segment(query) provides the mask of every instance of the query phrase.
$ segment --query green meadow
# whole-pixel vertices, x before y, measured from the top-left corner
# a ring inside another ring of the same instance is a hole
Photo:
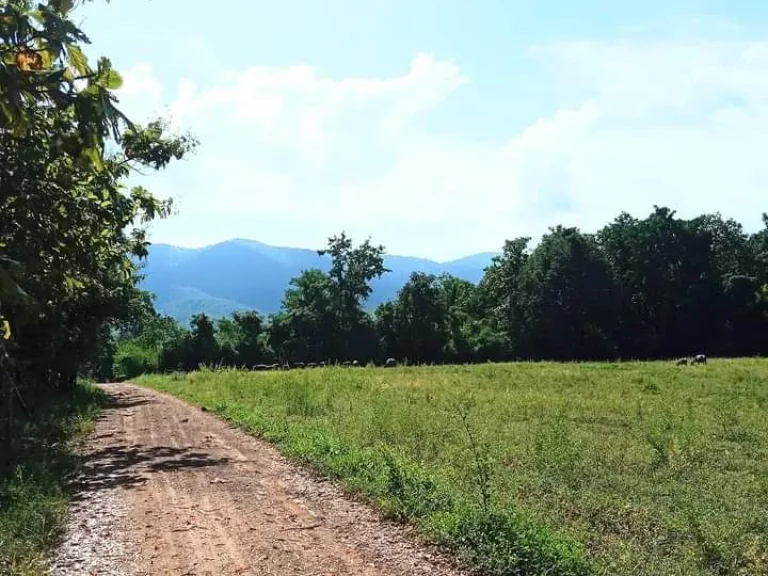
[[[411,523],[428,537],[458,554],[485,574],[742,575],[768,575],[768,360],[714,360],[705,366],[676,367],[667,362],[598,364],[519,363],[445,367],[333,368],[259,373],[229,370],[141,377],[138,382],[204,407],[278,446],[285,454],[339,480],[350,491],[367,495],[387,516]]]

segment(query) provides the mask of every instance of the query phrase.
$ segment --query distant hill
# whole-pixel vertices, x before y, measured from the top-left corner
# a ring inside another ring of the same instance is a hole
[[[280,309],[282,298],[290,280],[310,268],[319,268],[326,271],[330,268],[330,258],[318,256],[316,250],[270,246],[253,240],[236,239],[197,249],[183,248],[165,244],[152,244],[142,271],[145,277],[141,287],[156,294],[156,306],[159,312],[172,316],[186,325],[193,314],[202,312],[220,318],[240,309],[254,309],[268,315]],[[482,253],[443,263],[420,258],[386,255],[385,266],[392,271],[372,283],[373,292],[365,307],[371,309],[393,298],[414,271],[436,274],[448,273],[475,283],[479,281],[495,253]]]

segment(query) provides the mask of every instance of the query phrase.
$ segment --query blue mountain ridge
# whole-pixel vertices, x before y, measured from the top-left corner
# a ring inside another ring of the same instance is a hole
[[[270,314],[279,310],[284,293],[290,281],[304,270],[316,267],[326,272],[330,267],[330,257],[318,255],[316,250],[273,246],[252,240],[236,239],[200,248],[186,248],[165,244],[152,244],[141,271],[144,276],[140,286],[156,295],[155,305],[158,312],[174,317],[186,326],[193,314],[203,312],[215,318],[226,316],[237,310],[254,309],[264,314]],[[443,263],[421,258],[390,255],[384,257],[385,267],[392,271],[372,282],[372,294],[365,304],[367,309],[373,309],[382,303],[394,298],[413,272],[436,274],[448,273],[476,284],[482,278],[483,272],[497,253],[487,252]]]

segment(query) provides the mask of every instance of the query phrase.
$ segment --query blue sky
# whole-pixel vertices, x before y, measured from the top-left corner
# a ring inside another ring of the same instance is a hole
[[[126,78],[119,95],[123,110],[138,121],[166,114],[179,130],[191,130],[202,142],[197,154],[159,174],[134,179],[160,195],[174,197],[178,213],[152,227],[152,240],[196,247],[240,236],[273,244],[316,248],[342,229],[359,241],[370,235],[393,253],[448,259],[500,247],[506,237],[539,236],[555,224],[577,225],[590,232],[625,210],[642,217],[656,204],[668,205],[684,216],[719,211],[755,230],[768,206],[764,189],[768,178],[768,6],[760,2],[689,1],[603,2],[467,0],[300,0],[199,3],[177,0],[96,0],[74,14],[94,43],[88,54],[109,56]]]

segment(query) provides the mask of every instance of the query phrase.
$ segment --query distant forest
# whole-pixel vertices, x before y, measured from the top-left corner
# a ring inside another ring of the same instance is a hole
[[[624,213],[596,233],[588,235],[573,227],[554,226],[532,250],[528,236],[507,241],[478,284],[447,275],[413,274],[394,299],[382,304],[371,314],[363,308],[372,280],[384,274],[383,249],[367,240],[357,246],[344,233],[329,239],[327,248],[319,252],[332,258],[330,271],[307,270],[291,281],[278,313],[264,317],[256,312],[242,311],[215,321],[204,314],[195,315],[187,328],[154,311],[151,294],[139,291],[131,319],[120,323],[102,342],[99,360],[92,367],[101,378],[130,377],[147,372],[197,369],[201,365],[245,367],[334,363],[382,364],[390,357],[401,363],[462,363],[517,360],[586,360],[659,359],[703,353],[716,356],[754,356],[768,352],[768,215],[763,215],[764,230],[748,235],[740,224],[715,214],[684,220],[668,208],[656,207],[649,216],[641,220]]]

